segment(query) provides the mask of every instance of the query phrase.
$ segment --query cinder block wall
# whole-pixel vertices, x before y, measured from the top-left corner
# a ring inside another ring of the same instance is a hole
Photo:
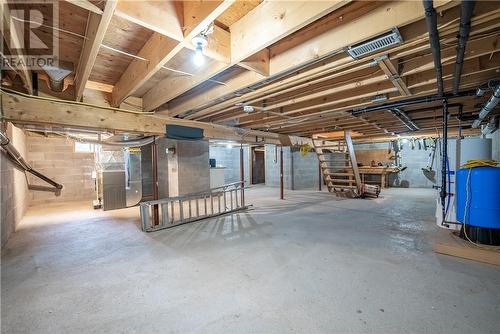
[[[402,159],[402,166],[406,166],[407,169],[399,173],[390,175],[389,180],[389,185],[395,187],[426,188],[431,188],[433,184],[426,178],[422,172],[422,168],[426,167],[429,159],[430,149],[425,150],[423,149],[418,149],[418,144],[413,150],[409,142],[402,145],[403,149],[401,153]],[[384,149],[388,149],[388,142],[381,142],[383,143],[361,144],[354,145],[355,150]]]
[[[316,152],[312,151],[307,153],[307,155],[303,156],[298,149],[293,149],[292,152],[293,178],[293,182],[292,187],[294,190],[307,189],[318,189],[319,179],[319,163]]]
[[[4,153],[0,153],[0,189],[1,191],[0,198],[1,247],[5,245],[12,232],[14,232],[25,213],[29,204],[27,183],[24,172],[17,168],[7,157]],[[20,153],[24,157],[26,157],[26,137],[23,131],[15,127],[10,122],[7,126],[6,133],[14,146]]]
[[[276,145],[265,145],[265,181],[266,186],[273,187],[280,187],[280,147],[278,147],[276,152]],[[293,180],[292,167],[292,156],[290,147],[283,147],[283,167],[284,189],[292,189]]]
[[[49,137],[45,137],[34,134],[29,134],[26,138],[28,162],[36,169],[47,176],[60,183],[64,186],[60,196],[55,196],[53,192],[37,191],[31,190],[29,194],[30,204],[32,206],[48,203],[83,200],[91,200],[95,198],[94,185],[94,181],[90,176],[95,167],[93,153],[78,153],[74,151],[74,141],[65,138]],[[46,183],[29,174],[28,180],[30,184],[46,186]]]
[[[210,146],[209,151],[209,157],[216,160],[217,165],[225,167],[224,171],[224,175],[225,183],[231,183],[240,181],[240,146],[235,146],[230,148],[222,146]],[[244,146],[243,149],[244,174],[245,182],[248,185],[250,181],[249,150],[249,147]]]

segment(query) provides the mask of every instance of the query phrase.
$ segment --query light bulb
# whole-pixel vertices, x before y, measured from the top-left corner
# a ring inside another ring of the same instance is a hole
[[[202,47],[199,43],[196,47],[195,54],[193,58],[193,61],[196,66],[201,66],[203,65],[205,61],[202,49]]]
[[[231,149],[232,149],[233,145],[229,143],[227,145],[226,143],[226,148]]]

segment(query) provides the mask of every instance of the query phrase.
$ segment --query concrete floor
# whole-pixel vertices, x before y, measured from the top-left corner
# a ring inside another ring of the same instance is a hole
[[[250,211],[148,234],[139,231],[138,208],[105,213],[88,209],[88,204],[63,205],[32,209],[2,252],[2,320],[2,333],[366,333],[498,333],[500,326],[500,267],[434,254],[431,250],[433,232],[438,228],[433,224],[434,204],[432,191],[419,189],[388,189],[376,200],[337,199],[326,193],[302,191],[287,192],[285,201],[278,200],[278,189],[256,187],[246,196],[256,207]]]

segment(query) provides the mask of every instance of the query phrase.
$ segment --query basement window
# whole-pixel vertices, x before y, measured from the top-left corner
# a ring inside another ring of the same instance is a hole
[[[86,143],[75,141],[74,145],[74,149],[75,153],[94,153],[95,151],[95,145],[96,144]]]

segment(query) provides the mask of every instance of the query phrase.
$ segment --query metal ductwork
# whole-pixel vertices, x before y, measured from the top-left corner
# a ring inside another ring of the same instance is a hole
[[[492,116],[487,124],[482,128],[481,133],[484,135],[490,134],[494,132],[498,129],[498,120],[497,116]]]
[[[145,137],[140,139],[128,140],[119,141],[113,140],[98,140],[78,137],[67,134],[65,134],[66,137],[73,140],[81,142],[96,144],[109,146],[128,147],[139,147],[151,144],[155,141],[155,136]]]
[[[423,4],[425,11],[425,16],[431,49],[433,56],[434,63],[436,75],[438,92],[438,96],[442,96],[444,92],[444,88],[442,75],[441,54],[439,35],[437,27],[437,15],[433,5],[433,0],[423,0]]]
[[[480,111],[479,114],[478,118],[473,122],[472,127],[477,129],[480,125],[482,121],[498,104],[500,100],[500,84],[498,85],[497,85],[493,92],[492,96],[490,98],[485,104]]]
[[[56,182],[32,168],[30,164],[28,163],[11,143],[9,138],[0,130],[0,143],[1,147],[11,159],[17,166],[25,171],[30,173],[35,176],[41,179],[55,188],[56,195],[60,195],[60,191],[63,187],[63,185]]]
[[[58,67],[47,65],[41,66],[47,74],[48,78],[48,85],[50,89],[56,92],[62,92],[65,88],[65,79],[73,72],[74,68],[72,63],[67,62],[59,61]]]
[[[453,93],[456,94],[458,93],[460,84],[463,66],[464,57],[466,46],[468,40],[471,27],[471,20],[473,13],[475,5],[475,0],[463,0],[461,7],[461,13],[458,38],[458,42],[456,62],[454,68]]]

